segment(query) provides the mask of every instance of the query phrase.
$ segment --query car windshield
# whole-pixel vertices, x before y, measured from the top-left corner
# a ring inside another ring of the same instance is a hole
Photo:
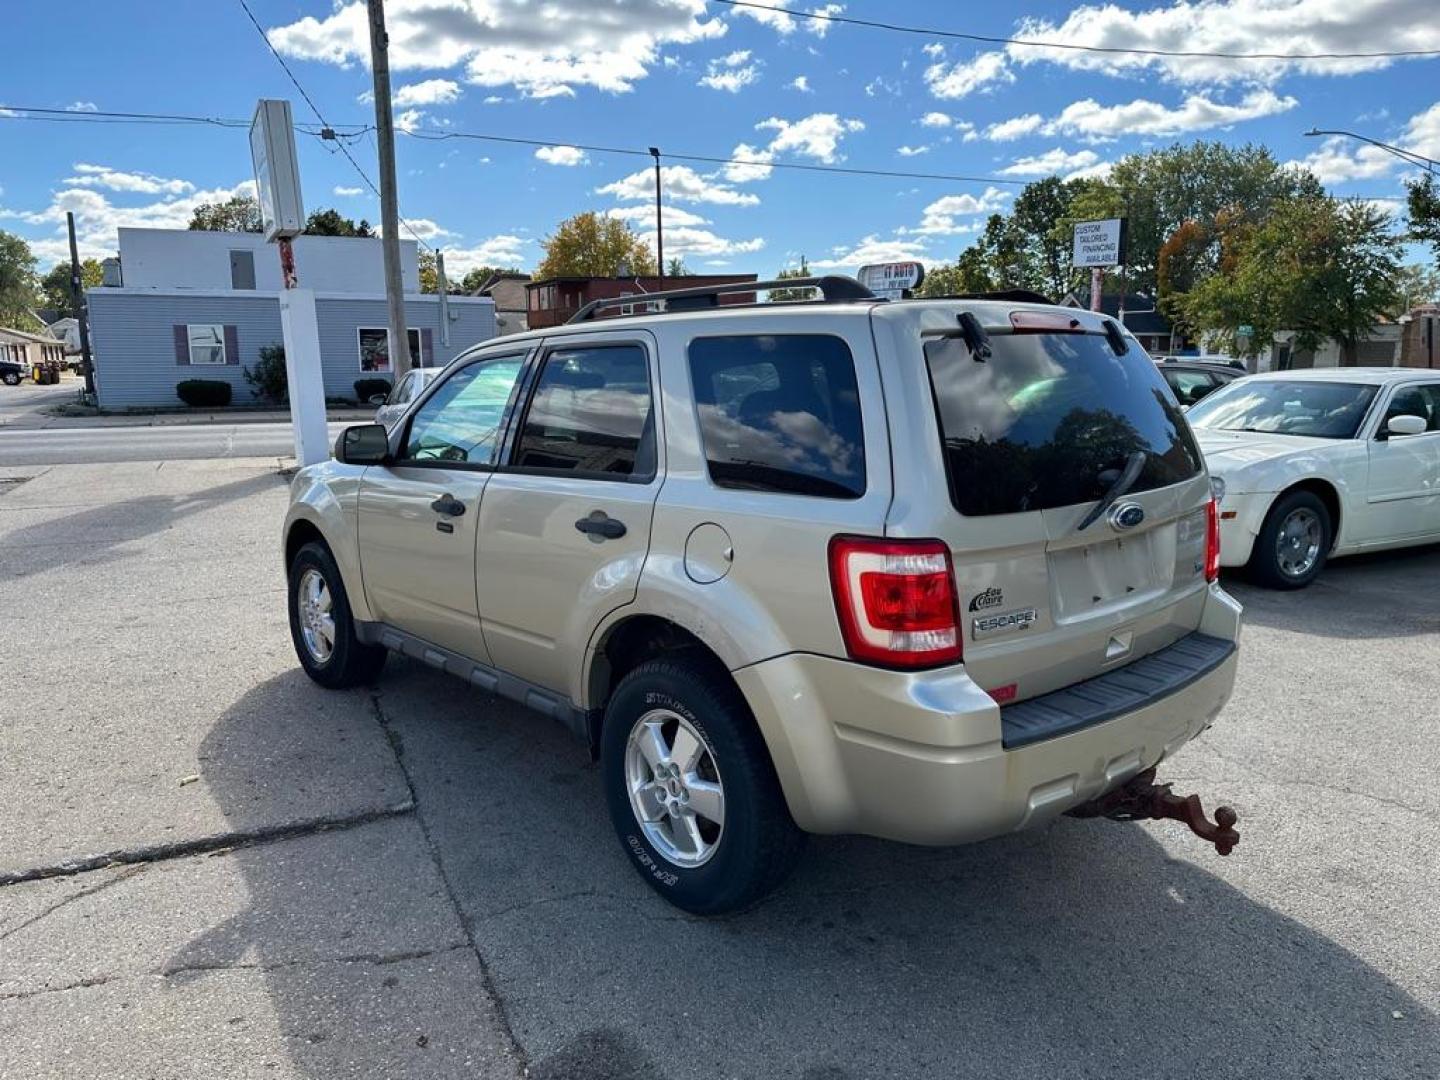
[[[1349,439],[1355,436],[1376,394],[1376,386],[1329,381],[1309,381],[1278,379],[1244,379],[1232,383],[1208,396],[1191,408],[1187,415],[1192,426],[1201,430],[1247,431],[1335,439]]]

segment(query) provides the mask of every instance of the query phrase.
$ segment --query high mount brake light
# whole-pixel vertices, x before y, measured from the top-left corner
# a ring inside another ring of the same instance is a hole
[[[958,601],[949,549],[939,540],[895,540],[839,535],[830,541],[829,558],[832,589],[846,649],[853,659],[890,667],[914,669],[956,663],[962,659]]]
[[[1085,330],[1079,319],[1061,313],[1021,310],[1011,312],[1009,317],[1014,334],[1041,333],[1071,333],[1084,334]]]
[[[1219,578],[1220,561],[1219,503],[1212,497],[1206,508],[1206,536],[1205,575],[1207,582],[1214,582]]]

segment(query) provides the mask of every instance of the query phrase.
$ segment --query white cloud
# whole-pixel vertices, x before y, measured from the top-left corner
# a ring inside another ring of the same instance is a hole
[[[716,257],[755,252],[764,248],[765,242],[761,237],[748,240],[733,240],[722,237],[706,229],[687,226],[671,227],[667,218],[665,227],[664,242],[667,259],[672,256]],[[641,243],[653,246],[657,237],[652,230],[640,234]]]
[[[333,189],[333,194],[342,197],[352,197],[359,196],[364,194],[364,189],[360,187],[350,187],[337,185]]]
[[[428,106],[445,105],[455,102],[461,96],[461,89],[458,83],[450,79],[434,78],[403,86],[392,94],[392,101],[395,106],[402,107],[424,105]]]
[[[195,185],[189,181],[164,178],[150,174],[123,171],[104,166],[86,163],[76,163],[73,168],[76,174],[65,179],[64,183],[84,187],[101,188],[119,192],[131,192],[149,194],[183,195],[195,190]]]
[[[0,210],[0,217],[35,226],[52,226],[51,235],[29,238],[30,247],[43,265],[69,259],[66,234],[66,211],[73,212],[76,220],[77,246],[81,258],[104,258],[115,254],[118,242],[117,229],[123,227],[185,229],[198,205],[225,201],[239,194],[254,194],[253,182],[245,179],[232,187],[197,190],[192,184],[185,195],[168,195],[156,201],[137,206],[116,206],[104,192],[88,187],[69,186],[53,193],[49,205],[38,211]]]
[[[534,155],[538,160],[553,165],[567,167],[574,167],[588,162],[587,154],[582,150],[574,146],[562,145],[537,148]]]
[[[805,28],[814,35],[823,38],[835,24],[825,19],[806,19]],[[812,14],[832,16],[841,15],[845,10],[844,5],[835,3],[827,3],[818,7],[809,9]]]
[[[813,92],[809,84],[807,75],[797,75],[791,82],[787,84],[788,87],[803,93],[809,93]]]
[[[904,157],[912,157],[922,155],[928,153],[932,147],[925,145],[915,146],[903,145],[897,148],[897,153]]]
[[[1115,5],[1077,7],[1061,22],[1035,18],[1020,21],[1015,37],[1112,48],[1151,49],[1205,53],[1293,53],[1378,52],[1440,48],[1440,25],[1433,0],[1182,0],[1138,13]],[[1197,84],[1268,83],[1290,73],[1338,75],[1385,68],[1399,61],[1390,57],[1338,60],[1230,60],[1200,56],[1168,57],[1010,46],[1009,58],[1018,65],[1046,62],[1077,70],[1099,71],[1114,75],[1157,71],[1172,82]]]
[[[802,24],[807,31],[818,37],[825,37],[834,24],[824,19],[797,19],[785,11],[776,9],[791,8],[797,6],[785,0],[748,0],[749,6],[732,8],[733,13],[745,16],[776,31],[783,36],[793,33],[797,27],[797,23]],[[845,9],[842,4],[827,3],[820,6],[807,9],[813,14],[830,15],[841,15]]]
[[[731,155],[737,162],[725,165],[721,171],[724,178],[731,183],[744,183],[768,179],[774,170],[768,164],[774,157],[773,151],[763,148],[757,148],[742,142],[736,146]]]
[[[635,206],[617,207],[606,210],[604,215],[641,227],[654,225],[654,206],[637,205]],[[672,227],[693,227],[710,225],[709,219],[685,209],[671,205],[663,205],[662,212],[664,225],[667,231]]]
[[[750,50],[740,50],[708,62],[706,75],[699,80],[699,85],[736,94],[744,87],[759,80],[759,61],[752,62]]]
[[[409,109],[394,117],[394,125],[397,130],[404,132],[410,132],[415,130],[419,127],[421,122],[427,114],[423,110]]]
[[[923,126],[935,128],[946,128],[950,127],[953,121],[949,115],[943,112],[935,111],[931,111],[923,115],[918,122]]]
[[[778,154],[790,151],[828,164],[836,161],[838,147],[845,134],[864,130],[865,125],[857,119],[843,119],[833,113],[818,113],[793,122],[773,117],[755,124],[756,131],[772,130],[777,133],[768,146],[769,153]]]
[[[1044,123],[1044,118],[1038,114],[1030,113],[989,125],[985,130],[985,137],[993,141],[1012,141],[1039,130]]]
[[[925,70],[925,81],[933,96],[944,99],[958,99],[978,90],[1015,81],[1015,77],[1009,66],[1004,52],[992,51],[978,54],[966,61],[958,61],[952,64],[940,60]]]
[[[444,228],[431,219],[420,217],[405,217],[400,226],[399,232],[402,239],[418,239],[428,241],[450,237],[460,237],[461,234]],[[380,234],[381,230],[377,227],[376,232]]]
[[[75,112],[94,112],[98,111],[98,107],[94,102],[88,101],[78,100],[65,107],[66,111]]]
[[[1070,153],[1058,147],[1041,154],[1020,158],[1008,167],[999,170],[1001,175],[1018,176],[1048,176],[1054,174],[1070,174],[1093,167],[1099,162],[1099,157],[1094,151],[1086,150]]]
[[[878,235],[872,234],[866,236],[854,245],[835,247],[827,258],[808,260],[811,268],[817,270],[842,269],[856,270],[860,266],[872,263],[917,260],[926,263],[934,263],[934,259],[929,256],[922,241],[882,240]]]
[[[1248,93],[1236,105],[1216,102],[1202,94],[1188,95],[1179,107],[1171,108],[1149,100],[1139,99],[1113,106],[1101,106],[1091,98],[1071,103],[1056,117],[1045,125],[1044,132],[1051,135],[1074,135],[1101,141],[1128,135],[1170,136],[1221,127],[1286,112],[1298,106],[1297,98],[1281,97],[1266,88]]]
[[[958,217],[990,214],[1004,209],[1004,204],[1012,195],[1008,192],[992,184],[979,196],[968,193],[943,196],[926,206],[921,224],[917,227],[897,229],[897,235],[954,235],[975,231],[976,224],[956,222]]]
[[[760,200],[753,194],[737,191],[725,183],[700,174],[688,166],[663,166],[661,171],[662,187],[666,199],[678,202],[741,206],[757,205]],[[650,200],[654,198],[654,171],[647,167],[614,182],[597,189],[597,194],[610,195],[623,201]]]
[[[467,248],[445,246],[446,275],[456,280],[475,268],[486,266],[499,267],[520,267],[527,261],[523,250],[532,242],[516,235],[503,234],[493,236]]]
[[[598,13],[592,0],[548,0],[542,15],[531,5],[510,0],[390,0],[387,13],[391,65],[397,70],[423,69],[443,70],[465,65],[467,82],[488,87],[514,86],[524,95],[541,98],[573,94],[576,87],[591,87],[614,93],[627,92],[658,62],[662,45],[691,43],[725,35],[725,20],[708,16],[703,0],[637,0],[608,4]],[[366,5],[358,0],[337,0],[331,14],[319,19],[311,15],[267,31],[277,49],[287,56],[342,65],[369,63],[369,41]]]

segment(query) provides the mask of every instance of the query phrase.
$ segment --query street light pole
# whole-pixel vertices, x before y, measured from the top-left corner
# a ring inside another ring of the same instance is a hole
[[[655,190],[656,212],[657,248],[657,270],[659,281],[659,287],[663,291],[665,287],[665,267],[663,251],[662,190],[662,178],[660,152],[659,148],[651,146],[649,152],[655,160]]]
[[[388,35],[385,27],[384,0],[367,0],[378,148],[383,262],[388,311],[390,365],[393,378],[398,379],[412,368],[407,328],[400,257],[393,121],[388,62]]]
[[[1342,136],[1355,139],[1377,147],[1407,163],[1433,174],[1440,172],[1440,162],[1415,152],[1396,147],[1364,135],[1344,130],[1324,130],[1313,128],[1303,134],[1308,137],[1327,136]]]

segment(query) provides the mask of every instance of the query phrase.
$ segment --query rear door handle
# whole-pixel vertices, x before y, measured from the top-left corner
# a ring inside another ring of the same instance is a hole
[[[462,516],[465,512],[465,504],[447,492],[430,504],[431,509],[437,513],[452,517]]]
[[[627,531],[625,524],[617,519],[611,518],[602,510],[594,510],[589,516],[575,521],[576,530],[591,536],[595,536],[605,539],[617,539],[624,536]]]

